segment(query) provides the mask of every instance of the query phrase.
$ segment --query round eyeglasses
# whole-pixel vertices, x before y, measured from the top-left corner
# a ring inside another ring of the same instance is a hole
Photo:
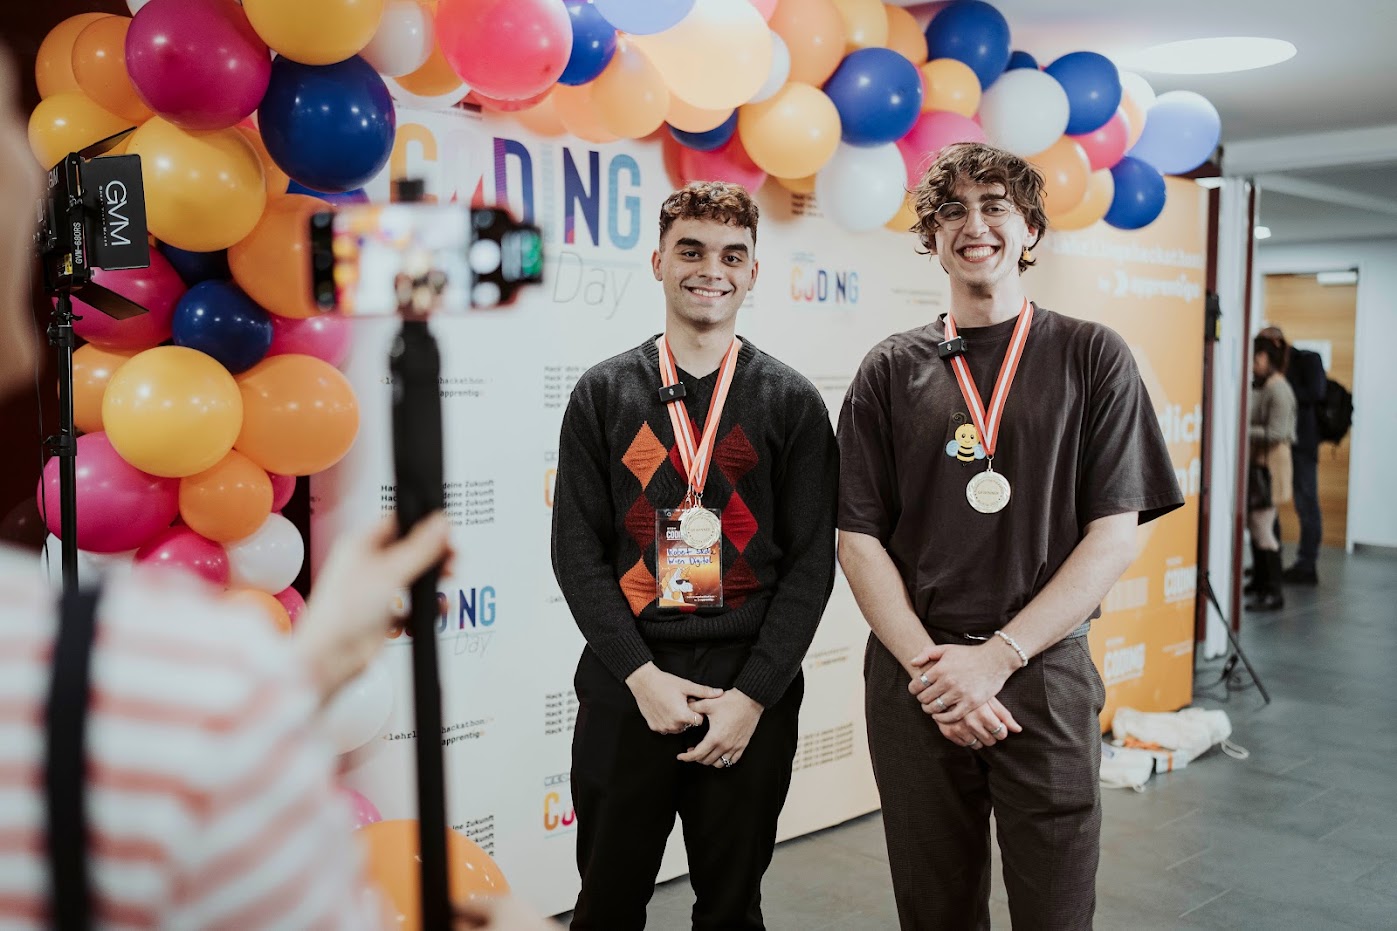
[[[937,223],[945,229],[954,230],[963,226],[968,219],[971,209],[977,209],[983,222],[990,227],[1001,227],[1015,211],[1011,204],[1004,200],[988,200],[976,208],[971,208],[961,202],[946,202],[939,206],[934,212]]]

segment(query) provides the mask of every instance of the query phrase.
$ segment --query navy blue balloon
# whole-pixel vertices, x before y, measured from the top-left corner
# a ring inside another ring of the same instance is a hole
[[[702,132],[688,132],[669,126],[669,132],[675,140],[686,147],[700,151],[715,151],[728,143],[736,132],[738,116],[735,109],[727,120],[714,129]]]
[[[1039,64],[1032,54],[1022,50],[1014,50],[1011,54],[1007,65],[1005,71],[1024,68],[1039,69]]]
[[[988,87],[1005,69],[1010,59],[1010,30],[1007,22],[996,8],[981,0],[956,0],[936,14],[925,30],[930,59],[951,58],[965,63],[976,73],[982,88]]]
[[[875,146],[894,142],[906,134],[919,117],[923,96],[923,85],[918,69],[907,58],[887,48],[863,48],[847,55],[822,87],[839,112],[843,142],[858,146]]]
[[[1095,52],[1083,51],[1070,53],[1057,59],[1047,66],[1045,71],[1059,82],[1067,93],[1070,109],[1066,135],[1080,135],[1094,131],[1107,123],[1116,112],[1122,98],[1122,87],[1118,69],[1111,60]]]
[[[1137,158],[1125,156],[1111,170],[1115,187],[1112,203],[1104,218],[1108,224],[1119,229],[1132,230],[1142,228],[1155,220],[1164,208],[1166,196],[1166,186],[1163,176],[1149,164]]]
[[[359,188],[379,173],[391,154],[396,128],[396,114],[390,94],[381,77],[359,56],[330,65],[310,67],[280,56],[273,61],[270,83],[258,111],[259,126],[267,149],[276,164],[295,181],[310,189],[334,193]]]
[[[611,61],[617,47],[617,30],[602,14],[590,0],[564,0],[572,25],[572,48],[566,65],[557,83],[575,86],[585,84],[597,78]]]
[[[231,277],[226,250],[211,252],[194,252],[183,250],[162,242],[157,247],[187,286],[193,286],[205,280],[225,280]]]
[[[313,190],[293,180],[289,183],[287,193],[310,196],[322,199],[334,205],[357,204],[368,204],[370,200],[366,192],[361,188],[340,192],[325,192]]]
[[[214,358],[234,374],[243,372],[262,360],[271,346],[273,331],[270,315],[233,283],[221,281],[204,281],[190,288],[177,303],[172,320],[173,344],[198,350]]]

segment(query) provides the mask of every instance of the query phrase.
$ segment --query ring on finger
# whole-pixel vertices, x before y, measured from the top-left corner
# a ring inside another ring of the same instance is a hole
[[[979,749],[983,746],[981,742],[978,738],[974,738],[968,746],[968,748],[974,750]]]
[[[940,713],[944,713],[948,707],[942,697],[937,697],[933,702],[934,708]]]
[[[990,735],[994,737],[998,737],[1005,730],[1005,726],[1002,722],[993,729],[989,731]]]
[[[922,685],[926,687],[931,687],[931,682],[925,673],[921,673],[918,678]]]
[[[720,757],[718,764],[720,768],[727,768],[732,766],[733,762],[730,757],[725,755]]]

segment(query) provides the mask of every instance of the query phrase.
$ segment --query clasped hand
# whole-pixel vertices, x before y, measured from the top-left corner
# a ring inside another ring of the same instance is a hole
[[[952,645],[932,645],[912,660],[912,665],[921,671],[909,682],[908,689],[937,724],[944,736],[961,746],[990,746],[1023,729],[996,697],[1009,676],[1018,666],[1017,660],[1011,665],[995,640],[974,646]]]

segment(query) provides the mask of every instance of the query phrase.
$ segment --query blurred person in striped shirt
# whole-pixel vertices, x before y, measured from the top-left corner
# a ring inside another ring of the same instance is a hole
[[[448,522],[438,513],[398,541],[391,520],[364,534],[340,541],[318,577],[315,594],[289,639],[273,630],[270,623],[184,578],[138,572],[107,582],[97,605],[86,748],[87,848],[94,926],[106,928],[350,929],[383,927],[384,911],[365,881],[348,809],[335,788],[333,748],[317,728],[317,710],[376,654],[391,623],[389,606],[396,592],[448,553]],[[56,595],[30,555],[0,547],[0,929],[42,928],[52,925],[44,782],[46,704],[58,617]],[[37,349],[27,307],[34,210],[44,179],[27,146],[11,60],[0,46],[0,398],[32,381]],[[508,900],[463,905],[459,926],[525,931],[544,925],[522,905]]]

